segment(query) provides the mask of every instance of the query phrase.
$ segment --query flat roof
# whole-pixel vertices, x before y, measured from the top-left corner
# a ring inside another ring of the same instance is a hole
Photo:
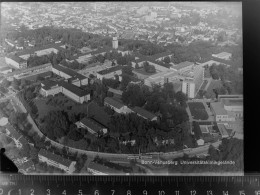
[[[195,64],[193,62],[185,61],[186,62],[182,62],[178,64],[173,65],[172,68],[179,70],[186,67],[193,65]]]
[[[0,71],[3,71],[13,69],[11,67],[5,66],[4,67],[0,67]]]
[[[69,167],[73,161],[72,161],[68,159],[66,159],[59,155],[57,155],[48,151],[44,149],[40,149],[39,153],[37,154],[43,156],[58,163],[63,165],[67,167]]]
[[[224,124],[217,124],[217,126],[219,130],[219,132],[220,132],[222,136],[229,136],[229,135]]]
[[[222,100],[224,105],[229,106],[243,106],[243,98],[238,98],[240,99],[224,99]]]
[[[210,103],[210,105],[214,111],[216,115],[227,115],[227,112],[224,108],[222,103],[220,102],[212,102],[214,103]]]
[[[98,132],[105,128],[105,127],[96,121],[91,118],[84,117],[86,118],[83,118],[80,122],[91,129],[97,133]]]

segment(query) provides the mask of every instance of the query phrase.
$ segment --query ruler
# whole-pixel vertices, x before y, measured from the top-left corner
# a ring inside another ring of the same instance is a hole
[[[259,184],[260,176],[230,176],[224,177],[220,176],[212,177],[208,176],[204,177],[200,176],[183,176],[179,177],[169,176],[86,176],[46,175],[0,175],[0,195],[260,195],[260,186]]]

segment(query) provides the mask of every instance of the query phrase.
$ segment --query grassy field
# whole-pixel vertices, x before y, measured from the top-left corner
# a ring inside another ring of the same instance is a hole
[[[188,104],[191,114],[193,117],[193,119],[198,120],[207,120],[209,116],[208,115],[203,104],[204,103],[198,102],[188,102]]]

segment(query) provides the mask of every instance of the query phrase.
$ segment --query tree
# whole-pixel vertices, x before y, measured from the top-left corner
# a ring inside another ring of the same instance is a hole
[[[162,60],[166,63],[169,64],[171,61],[170,57],[168,56],[167,56]]]
[[[2,80],[2,86],[6,88],[8,88],[11,84],[10,80],[9,82],[6,78]]]
[[[130,75],[133,75],[132,71],[132,67],[130,66],[124,66],[122,70],[122,73]]]
[[[175,94],[175,98],[178,103],[180,103],[180,105],[186,107],[186,102],[188,99],[186,95],[186,93],[185,95],[182,91],[179,91]]]

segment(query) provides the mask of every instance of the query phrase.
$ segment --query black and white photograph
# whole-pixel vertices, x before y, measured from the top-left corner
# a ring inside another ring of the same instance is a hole
[[[242,2],[208,1],[199,2],[163,1],[139,2],[133,1],[99,1],[95,2],[0,2],[1,17],[0,34],[0,142],[1,152],[14,163],[21,175],[147,175],[163,176],[210,175],[244,175],[243,57]]]

